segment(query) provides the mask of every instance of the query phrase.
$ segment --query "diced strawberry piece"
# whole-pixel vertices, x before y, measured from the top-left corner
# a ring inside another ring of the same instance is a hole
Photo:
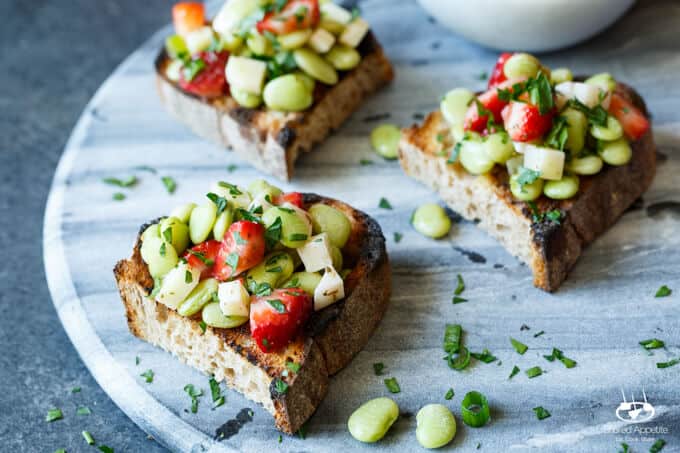
[[[281,10],[277,12],[276,8],[265,15],[264,18],[257,23],[257,28],[258,32],[263,33],[267,31],[276,35],[280,35],[290,33],[299,30],[315,28],[319,21],[320,13],[318,0],[289,0]]]
[[[312,298],[303,290],[299,288],[275,289],[269,296],[252,297],[250,311],[250,328],[251,334],[262,352],[272,352],[288,344],[300,331],[312,312],[313,308]]]
[[[507,80],[507,79],[504,73],[504,68],[505,62],[514,54],[505,52],[501,54],[498,59],[490,76],[488,82],[488,89],[495,87],[503,82]]]
[[[255,266],[261,262],[265,253],[265,246],[264,227],[259,223],[248,221],[239,221],[232,224],[226,232],[214,265],[214,274],[215,278],[221,281],[225,281]]]
[[[612,115],[620,122],[623,128],[625,135],[632,140],[638,140],[650,129],[650,123],[643,113],[630,102],[622,96],[617,93],[613,93],[611,99],[608,111]]]
[[[228,52],[224,51],[218,52],[206,51],[200,53],[192,58],[192,62],[185,65],[180,74],[179,84],[182,89],[188,92],[204,97],[217,97],[228,93],[228,86],[226,81],[225,70],[226,64],[229,56]],[[200,60],[205,66],[197,72],[191,80],[187,80],[186,73],[193,64]]]
[[[222,244],[220,241],[214,240],[209,240],[196,245],[187,251],[184,255],[184,257],[187,261],[189,266],[194,269],[199,269],[201,272],[201,279],[203,279],[211,276],[213,269],[215,263]]]
[[[505,128],[512,140],[515,141],[528,142],[540,138],[549,131],[552,126],[553,111],[542,115],[537,107],[531,104],[512,101],[502,110],[502,116]]]
[[[493,88],[478,96],[477,100],[483,109],[480,113],[479,105],[473,100],[464,118],[464,129],[467,131],[473,131],[481,133],[487,128],[488,120],[489,116],[487,112],[492,114],[494,122],[500,123],[501,119],[501,112],[508,102],[499,100],[497,88]]]
[[[301,209],[304,209],[304,202],[303,195],[298,192],[287,192],[289,193],[284,193],[277,196],[274,201],[276,205],[281,205],[287,202],[292,204],[296,206]]]
[[[172,15],[174,27],[177,34],[184,35],[205,25],[205,8],[203,3],[195,2],[182,2],[174,5],[172,9]]]

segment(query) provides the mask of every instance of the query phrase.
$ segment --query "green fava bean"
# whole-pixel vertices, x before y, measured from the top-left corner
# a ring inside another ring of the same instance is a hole
[[[370,138],[373,149],[381,156],[387,159],[396,159],[398,156],[398,152],[399,142],[401,138],[401,131],[397,126],[390,124],[382,124],[372,130]]]
[[[331,244],[330,248],[332,263],[334,269],[342,269],[343,263],[343,256],[341,250],[337,247]]]
[[[431,203],[423,205],[416,209],[412,217],[412,224],[417,231],[426,236],[434,238],[441,238],[449,233],[451,226],[451,221],[443,208],[437,204]]]
[[[307,89],[310,93],[314,93],[314,91],[316,84],[315,79],[305,73],[301,71],[295,71],[293,74],[297,77],[303,82]]]
[[[289,254],[284,252],[274,252],[266,257],[263,261],[256,266],[252,268],[247,272],[246,277],[247,285],[251,292],[255,292],[256,288],[261,285],[267,284],[272,288],[277,288],[282,283],[289,279],[294,270],[294,264],[293,260]]]
[[[516,174],[510,177],[510,190],[514,197],[522,201],[532,201],[540,197],[543,191],[544,183],[542,179],[538,178],[533,182],[529,184],[524,184],[523,186],[518,182],[519,174]]]
[[[567,139],[565,143],[565,148],[569,150],[574,154],[579,154],[584,147],[587,128],[587,117],[581,112],[572,108],[568,108],[560,115],[567,119]]]
[[[248,191],[253,199],[254,199],[261,195],[268,195],[273,202],[274,198],[282,193],[281,189],[268,183],[268,182],[263,179],[257,179],[251,183],[248,187]]]
[[[351,223],[345,214],[337,209],[322,203],[312,205],[307,211],[311,219],[314,234],[327,233],[328,238],[333,245],[340,248],[344,247],[351,233]]]
[[[207,303],[211,301],[218,291],[218,281],[212,278],[208,278],[200,282],[177,308],[178,313],[183,316],[192,316],[203,308]]]
[[[266,227],[269,227],[275,223],[277,218],[281,218],[281,237],[280,242],[285,246],[289,248],[298,248],[305,244],[309,238],[312,229],[311,224],[303,214],[299,213],[293,209],[278,206],[271,208],[264,212],[262,219]]]
[[[203,321],[209,326],[219,328],[235,328],[247,322],[249,318],[246,316],[225,316],[221,310],[218,302],[211,302],[203,307],[201,316]]]
[[[147,227],[144,231],[141,236],[142,241],[146,240],[146,239],[155,237],[156,238],[160,238],[160,234],[159,225],[158,223],[154,223]]]
[[[462,88],[457,88],[450,91],[445,95],[440,104],[440,109],[446,121],[453,126],[462,126],[467,111],[471,102],[475,96],[472,91]]]
[[[282,35],[277,35],[277,40],[281,48],[288,50],[296,49],[301,47],[305,45],[309,39],[313,30],[307,29],[305,30],[299,30],[289,33]]]
[[[175,217],[169,217],[162,220],[159,225],[159,231],[162,236],[167,242],[171,243],[178,255],[181,255],[186,249],[189,243],[189,227],[179,219]]]
[[[328,85],[335,85],[338,81],[338,74],[333,66],[312,50],[304,48],[294,50],[293,56],[298,67],[313,78],[322,82]]]
[[[515,151],[514,147],[507,133],[503,132],[500,132],[487,135],[483,141],[484,145],[484,150],[487,156],[497,163],[503,164],[512,157]]]
[[[271,109],[283,111],[301,111],[306,109],[313,103],[313,96],[303,81],[293,74],[287,74],[269,81],[265,86],[263,96],[265,104]]]
[[[204,205],[199,206],[193,209],[190,216],[189,225],[189,232],[192,243],[198,244],[206,240],[212,230],[216,220],[217,206],[211,202]]]
[[[419,410],[416,416],[417,427],[416,430],[416,437],[421,446],[425,448],[431,449],[443,447],[453,440],[455,436],[457,427],[455,418],[451,412],[446,406],[439,404],[428,404]]]
[[[184,55],[188,55],[188,50],[184,38],[179,35],[173,35],[166,38],[165,43],[165,48],[167,53],[170,58],[175,59],[179,58]]]
[[[579,178],[575,175],[565,175],[559,180],[553,180],[545,182],[543,189],[543,193],[548,197],[552,199],[561,200],[567,199],[573,197],[578,192],[579,186]]]
[[[283,287],[291,287],[300,288],[308,294],[313,297],[315,290],[322,278],[322,277],[319,273],[305,272],[297,272],[292,274],[290,278],[284,283]]]
[[[619,166],[627,164],[632,157],[632,150],[629,144],[624,137],[611,142],[602,142],[600,146],[599,154],[605,163],[615,166]]]
[[[274,53],[272,42],[264,36],[258,33],[249,33],[246,43],[247,47],[256,55],[265,56],[272,56]]]
[[[223,238],[225,233],[233,221],[234,212],[232,207],[228,206],[216,219],[213,228],[213,236],[215,240],[221,241]]]
[[[373,443],[383,438],[389,429],[399,416],[399,409],[396,403],[392,400],[385,397],[369,400],[353,412],[348,421],[348,428],[352,436],[357,440],[367,443]]]
[[[179,219],[182,223],[188,223],[190,218],[191,213],[196,206],[196,203],[188,203],[184,205],[178,206],[171,211],[170,217],[175,217]]]
[[[235,87],[230,87],[230,94],[233,99],[240,105],[247,108],[257,108],[262,102],[262,97],[256,94],[241,90]]]
[[[599,86],[603,89],[611,92],[615,90],[617,83],[615,79],[608,73],[601,73],[592,76],[585,80],[585,83]]]
[[[491,170],[496,163],[486,154],[483,142],[475,139],[470,140],[464,140],[458,144],[460,144],[458,159],[460,163],[470,174],[477,175],[485,174]]]
[[[596,138],[600,140],[609,141],[613,141],[618,139],[623,136],[623,129],[620,123],[616,118],[611,115],[609,115],[606,122],[606,126],[592,125],[590,131],[591,135]]]
[[[357,66],[361,59],[359,52],[353,48],[339,44],[334,46],[325,56],[325,57],[337,70],[346,71],[350,70]]]
[[[579,158],[574,158],[568,163],[568,167],[569,171],[579,175],[593,175],[599,173],[603,166],[603,160],[599,156],[595,155],[589,155]]]
[[[243,37],[233,34],[220,34],[220,43],[223,50],[226,50],[234,54],[236,54],[241,48],[243,44]]]
[[[572,71],[567,68],[557,68],[559,69],[551,70],[550,81],[552,85],[556,85],[560,83],[569,81],[573,81],[573,75]]]
[[[526,53],[516,53],[509,58],[505,63],[503,67],[503,72],[508,79],[523,78],[531,78],[536,76],[541,67],[540,62],[536,57]]]
[[[147,264],[150,273],[152,277],[162,277],[175,267],[179,260],[177,253],[172,245],[159,237],[150,237],[142,242],[140,250],[143,261]]]

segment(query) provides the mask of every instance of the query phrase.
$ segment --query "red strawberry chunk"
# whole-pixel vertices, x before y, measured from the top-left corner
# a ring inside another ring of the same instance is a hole
[[[611,99],[608,111],[612,115],[620,122],[623,128],[625,135],[632,140],[638,140],[650,129],[650,123],[643,113],[630,102],[618,93],[613,93]]]
[[[208,51],[198,53],[193,57],[191,62],[185,64],[180,73],[180,78],[178,82],[181,88],[186,91],[204,97],[218,97],[228,93],[228,86],[226,81],[225,68],[230,53],[224,51],[218,52]],[[199,68],[192,79],[190,73],[192,68]]]
[[[537,106],[528,103],[511,101],[502,111],[502,116],[505,128],[510,137],[513,141],[529,142],[540,138],[549,131],[552,126],[553,112],[541,115]]]
[[[207,278],[211,276],[216,259],[222,244],[220,241],[212,240],[208,240],[193,247],[186,252],[184,256],[191,268],[201,270],[201,279]]]
[[[269,296],[252,297],[250,312],[250,325],[251,335],[263,352],[272,352],[288,344],[301,330],[313,310],[313,300],[304,290],[297,288],[275,289]]]
[[[264,257],[265,251],[265,246],[264,227],[259,223],[248,221],[239,221],[232,224],[226,232],[214,265],[214,274],[215,278],[221,281],[226,281],[255,266],[261,262]]]
[[[504,71],[504,66],[506,62],[514,53],[506,53],[501,54],[498,59],[490,76],[488,82],[488,89],[495,87],[503,82],[507,80]]]
[[[281,205],[287,202],[296,206],[301,209],[304,209],[304,202],[303,195],[298,192],[287,192],[289,193],[284,193],[277,196],[274,201],[276,205]]]
[[[492,88],[479,96],[473,101],[465,115],[464,122],[464,129],[467,131],[473,131],[481,133],[487,128],[489,114],[492,114],[494,123],[500,123],[501,119],[501,112],[508,102],[500,100],[498,96],[498,92],[497,88]]]

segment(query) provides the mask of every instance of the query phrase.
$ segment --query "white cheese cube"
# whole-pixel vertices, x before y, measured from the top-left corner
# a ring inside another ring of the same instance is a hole
[[[523,167],[540,172],[540,178],[548,180],[560,180],[563,174],[565,158],[565,153],[561,151],[554,149],[528,145],[525,149]]]
[[[219,284],[218,289],[218,296],[220,309],[225,316],[241,316],[248,317],[250,310],[250,295],[240,280],[231,281]]]
[[[608,108],[610,98],[610,94],[608,91],[597,85],[578,82],[563,82],[555,86],[555,91],[563,95],[569,99],[576,99],[591,109],[600,103],[601,92],[604,97],[602,101],[603,108]]]
[[[314,31],[309,40],[308,45],[314,50],[319,53],[323,54],[328,52],[332,47],[335,42],[335,36],[326,30],[321,28],[319,28]]]
[[[184,37],[187,48],[190,54],[193,55],[197,53],[208,49],[211,45],[214,37],[212,28],[209,26],[205,26],[188,33]]]
[[[352,17],[351,12],[344,8],[332,2],[321,3],[320,8],[321,14],[323,18],[340,24],[347,24],[351,21]]]
[[[324,274],[314,292],[314,310],[317,311],[326,307],[345,297],[344,290],[344,283],[341,276],[336,271],[333,267],[326,267]]]
[[[265,62],[251,58],[231,56],[228,60],[226,67],[226,78],[229,84],[236,88],[254,94],[261,95],[266,75],[267,68]]]
[[[225,36],[233,34],[243,19],[253,13],[258,7],[258,0],[228,0],[224,4],[213,20],[212,25],[213,29],[220,34]]]
[[[248,207],[249,212],[255,211],[256,208],[260,207],[262,208],[261,212],[263,213],[274,206],[271,202],[266,199],[271,197],[267,193],[262,193],[254,198]]]
[[[345,29],[342,33],[339,38],[339,42],[353,48],[358,46],[364,37],[367,33],[369,29],[369,24],[361,18],[357,18],[347,25]]]
[[[332,266],[332,256],[330,246],[330,242],[326,233],[322,233],[315,236],[312,236],[308,242],[301,247],[297,248],[297,251],[304,265],[307,272],[315,272]]]
[[[198,284],[200,279],[200,270],[194,269],[190,267],[185,263],[180,262],[176,267],[169,272],[163,279],[160,290],[156,296],[157,301],[173,309],[177,308],[187,297]]]

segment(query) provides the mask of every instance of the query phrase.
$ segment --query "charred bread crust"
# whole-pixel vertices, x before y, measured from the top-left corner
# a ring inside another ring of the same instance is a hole
[[[172,353],[184,362],[214,376],[265,407],[274,416],[277,428],[287,433],[295,433],[313,413],[327,393],[330,377],[348,364],[367,342],[383,315],[389,302],[391,273],[383,236],[379,226],[372,218],[342,202],[312,194],[304,194],[305,204],[325,203],[343,211],[350,219],[352,230],[347,244],[343,250],[347,263],[354,267],[345,280],[346,299],[313,314],[304,332],[281,351],[267,354],[261,352],[251,337],[247,324],[234,329],[222,329],[207,327],[204,334],[199,325],[200,316],[186,317],[148,297],[155,285],[141,256],[141,234],[150,223],[142,226],[136,240],[131,258],[116,263],[114,274],[125,309],[129,329],[136,336]],[[287,360],[301,365],[298,373],[285,372]],[[288,390],[281,395],[275,388],[278,378],[288,383]]]
[[[369,33],[357,49],[363,57],[358,66],[350,71],[340,73],[340,81],[334,86],[317,85],[314,95],[314,103],[307,111],[288,113],[268,111],[263,108],[251,109],[241,107],[229,96],[213,99],[202,98],[184,91],[166,77],[164,69],[168,62],[167,55],[163,49],[155,59],[156,83],[162,104],[176,119],[185,124],[196,134],[212,142],[232,149],[235,153],[255,167],[282,180],[289,180],[293,172],[294,163],[301,152],[306,152],[325,139],[329,133],[338,128],[362,103],[365,98],[392,80],[394,76],[392,67],[373,34]]]
[[[557,224],[546,219],[536,222],[528,204],[514,199],[509,189],[509,177],[504,167],[496,166],[489,174],[477,177],[468,174],[458,163],[446,164],[446,157],[438,156],[441,146],[433,137],[449,127],[438,110],[426,117],[423,124],[404,129],[400,146],[400,162],[405,172],[438,191],[450,207],[469,220],[479,220],[479,226],[497,239],[511,252],[531,267],[534,277],[534,285],[544,290],[552,292],[558,289],[586,247],[616,222],[619,218],[651,185],[656,169],[656,149],[651,128],[643,137],[632,143],[633,157],[628,164],[616,167],[606,166],[599,174],[592,176],[580,176],[580,190],[574,198],[561,201],[541,197],[535,202],[540,213],[558,208],[563,214],[563,220]],[[615,91],[634,103],[645,115],[649,116],[642,98],[629,86],[619,83]],[[454,187],[458,195],[452,193]]]

